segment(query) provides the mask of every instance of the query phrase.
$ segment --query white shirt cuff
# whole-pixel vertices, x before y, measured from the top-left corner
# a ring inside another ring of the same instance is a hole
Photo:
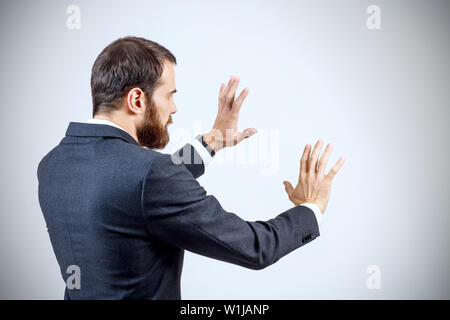
[[[195,138],[194,138],[191,143],[191,144],[199,154],[203,161],[203,163],[205,167],[211,162],[213,158],[212,157],[208,151],[202,144],[200,141]]]
[[[305,206],[309,208],[313,211],[317,221],[318,225],[320,225],[322,221],[322,214],[319,208],[316,204],[312,203],[304,203],[300,205],[303,206]]]

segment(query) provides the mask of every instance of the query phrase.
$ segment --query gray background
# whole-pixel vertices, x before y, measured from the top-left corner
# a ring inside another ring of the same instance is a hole
[[[182,281],[182,298],[187,299],[302,299],[325,298],[390,299],[449,298],[449,177],[448,160],[450,69],[449,57],[450,1],[135,1],[1,1],[1,75],[1,136],[0,299],[62,299],[64,287],[38,202],[36,169],[40,159],[61,140],[70,121],[85,121],[91,116],[90,70],[97,55],[111,41],[126,35],[137,35],[156,41],[170,49],[179,61],[175,71],[178,92],[175,96],[178,111],[170,128],[173,133],[187,131],[192,136],[201,131],[193,125],[200,120],[204,131],[209,130],[215,118],[219,87],[232,73],[242,77],[239,91],[248,85],[250,93],[242,109],[240,128],[257,127],[261,132],[234,149],[224,150],[199,181],[209,193],[214,194],[225,208],[248,220],[267,220],[291,206],[284,191],[283,178],[295,182],[304,145],[321,138],[336,145],[328,168],[342,155],[348,159],[335,181],[319,238],[264,270],[254,271],[193,254],[187,252]],[[242,164],[221,162],[220,157],[237,155],[252,147],[258,147],[265,131],[278,133],[278,143],[272,143],[270,152],[277,160],[271,174],[263,173],[264,159]],[[72,3],[81,7],[81,30],[68,30],[66,8]],[[381,7],[381,30],[368,30],[366,9],[371,3]],[[366,287],[367,267],[373,264],[381,269],[381,290],[370,290]],[[174,137],[164,152],[170,152],[187,138]]]

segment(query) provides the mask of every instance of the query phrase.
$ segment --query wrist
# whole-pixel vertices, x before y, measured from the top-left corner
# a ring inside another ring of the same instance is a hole
[[[312,201],[305,201],[303,202],[298,202],[296,205],[294,202],[295,206],[303,205],[310,206],[311,206],[311,205],[315,207],[319,210],[320,214],[324,214],[323,213],[324,210],[319,206],[320,205]]]
[[[214,135],[210,132],[209,132],[202,135],[203,136],[203,140],[215,153],[219,151],[221,148]]]

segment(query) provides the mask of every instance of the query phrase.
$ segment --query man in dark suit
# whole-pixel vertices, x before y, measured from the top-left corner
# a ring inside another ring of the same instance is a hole
[[[327,175],[324,171],[332,148],[330,143],[318,161],[322,140],[317,142],[311,154],[311,145],[306,145],[301,161],[299,181],[296,187],[285,181],[286,192],[295,206],[267,221],[247,222],[235,214],[224,210],[214,195],[208,195],[196,179],[204,173],[205,166],[219,149],[234,145],[256,133],[255,129],[237,130],[239,111],[248,92],[248,87],[235,99],[239,79],[234,77],[220,88],[218,114],[212,130],[200,136],[170,156],[154,150],[163,148],[169,141],[167,127],[172,121],[171,115],[177,111],[172,97],[175,92],[174,57],[168,50],[156,43],[142,38],[125,37],[108,45],[97,58],[92,69],[91,82],[93,102],[93,118],[86,123],[71,122],[62,141],[42,159],[38,167],[39,199],[53,248],[66,284],[65,299],[181,299],[180,280],[185,250],[255,270],[262,269],[276,262],[282,257],[319,236],[319,223],[328,201],[332,179],[344,163],[341,157]]]

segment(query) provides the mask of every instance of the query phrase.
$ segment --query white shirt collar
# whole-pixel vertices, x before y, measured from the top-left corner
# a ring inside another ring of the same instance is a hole
[[[110,121],[102,119],[98,119],[92,118],[86,121],[86,123],[96,124],[100,124],[112,126],[122,130],[129,134],[131,137],[131,134],[127,132],[127,131],[116,124]],[[143,148],[149,149],[147,147],[143,146]]]
[[[108,120],[98,119],[92,118],[86,121],[87,123],[98,124],[109,125],[115,127],[124,131],[128,133],[127,131],[116,124]]]

